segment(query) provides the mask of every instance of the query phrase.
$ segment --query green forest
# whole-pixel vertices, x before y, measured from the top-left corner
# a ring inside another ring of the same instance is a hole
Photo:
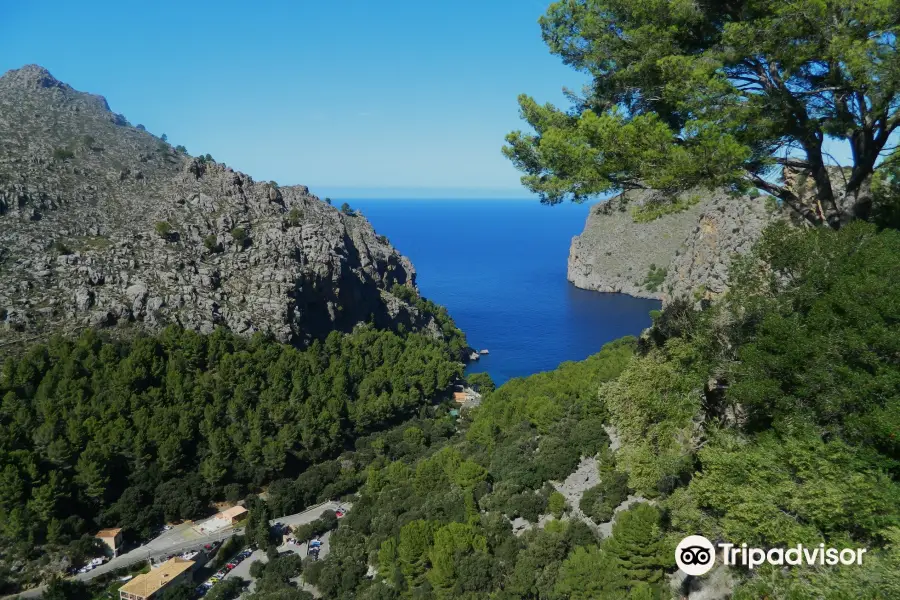
[[[567,0],[552,3],[539,23],[548,49],[591,81],[579,92],[569,92],[571,107],[559,108],[524,95],[518,99],[527,130],[509,133],[504,153],[523,172],[522,183],[548,204],[647,187],[670,193],[723,189],[731,194],[733,211],[746,202],[768,202],[784,216],[732,267],[726,295],[698,307],[689,299],[671,299],[640,338],[611,343],[589,360],[502,385],[463,421],[460,434],[422,449],[422,457],[373,461],[353,509],[333,536],[333,553],[303,572],[328,598],[394,599],[409,598],[573,600],[662,599],[688,595],[696,587],[737,599],[900,598],[900,276],[900,155],[891,141],[900,123],[900,62],[896,50],[900,4],[886,0],[820,2],[816,0],[719,2]],[[867,561],[853,568],[821,567],[717,569],[699,581],[678,576],[673,558],[676,543],[689,534],[767,548],[797,544],[868,548]],[[599,482],[571,501],[559,484],[587,458],[596,459]],[[846,144],[848,164],[838,169],[830,152],[832,142]]]
[[[900,233],[857,222],[840,230],[772,227],[752,254],[734,268],[730,294],[702,313],[683,303],[670,303],[642,338],[618,340],[583,362],[562,364],[557,370],[511,381],[489,394],[459,435],[424,449],[421,459],[375,459],[353,508],[333,537],[333,553],[303,574],[330,598],[577,599],[670,598],[675,544],[688,533],[768,547],[805,543],[869,548],[863,567],[807,567],[733,572],[734,598],[896,598],[900,593],[900,359]],[[571,506],[554,487],[590,455],[599,458],[600,484],[586,491],[578,506]],[[536,525],[517,536],[511,520],[520,517]],[[610,426],[620,446],[613,452],[605,425]],[[375,578],[365,578],[367,563],[378,568]],[[619,505],[631,494],[640,500],[626,508]],[[615,515],[609,537],[600,526]]]
[[[221,330],[207,336],[174,328],[129,339],[111,339],[91,331],[33,346],[0,370],[0,593],[19,591],[97,552],[90,534],[100,527],[123,525],[130,540],[147,539],[165,522],[210,514],[212,502],[245,500],[251,509],[247,536],[261,547],[269,542],[268,519],[332,497],[353,502],[348,515],[309,523],[304,535],[332,528],[329,554],[320,560],[276,556],[251,568],[259,581],[251,600],[303,600],[310,596],[289,583],[297,574],[333,600],[671,600],[701,589],[718,599],[900,599],[900,154],[896,132],[900,125],[900,4],[895,0],[562,0],[551,4],[538,24],[549,50],[588,81],[563,109],[522,94],[518,101],[526,128],[508,134],[503,152],[522,173],[522,184],[548,205],[643,188],[671,195],[725,190],[724,210],[742,211],[742,203],[765,202],[781,215],[729,269],[727,290],[713,299],[669,298],[643,334],[608,343],[592,357],[495,387],[484,374],[469,379],[484,393],[481,405],[457,416],[446,394],[464,373],[458,359],[468,346],[445,310],[399,286],[391,292],[435,315],[445,339],[360,325],[351,335],[334,333],[302,350],[259,336],[246,339]],[[699,579],[678,572],[673,550],[686,535],[765,548],[824,545],[868,549],[860,566],[717,567]],[[48,598],[88,598],[85,586],[53,579]],[[597,476],[576,492],[566,481],[586,470]],[[216,600],[230,600],[242,591],[237,583],[215,591]],[[663,286],[665,276],[649,272],[647,287]],[[831,150],[844,147],[846,163],[839,166]],[[187,587],[162,600],[187,600]]]
[[[146,539],[164,523],[211,514],[211,501],[238,501],[249,492],[268,485],[276,514],[287,514],[313,503],[320,495],[337,496],[357,479],[333,459],[369,433],[385,430],[432,407],[462,373],[451,345],[417,333],[402,335],[360,326],[350,335],[332,334],[303,351],[257,336],[247,340],[222,330],[207,336],[170,327],[156,336],[141,335],[130,341],[109,339],[89,329],[76,339],[56,338],[4,363],[0,377],[0,565],[0,591],[14,591],[17,585],[38,579],[41,568],[53,569],[63,555],[76,564],[95,553],[92,535],[98,528],[124,526],[126,539]],[[32,567],[13,573],[8,566],[21,559]]]

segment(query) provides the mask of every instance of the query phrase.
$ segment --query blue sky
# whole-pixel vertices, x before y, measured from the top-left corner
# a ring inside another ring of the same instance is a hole
[[[157,134],[166,133],[173,144],[184,144],[192,154],[206,153],[260,179],[309,185],[316,194],[337,197],[417,196],[430,197],[527,197],[516,171],[500,153],[505,133],[521,127],[515,98],[521,92],[564,106],[563,86],[579,89],[584,79],[548,52],[536,21],[550,2],[535,0],[457,0],[450,2],[387,0],[216,2],[155,0],[151,2],[12,1],[0,3],[0,72],[37,62],[77,89],[105,95],[112,109]]]

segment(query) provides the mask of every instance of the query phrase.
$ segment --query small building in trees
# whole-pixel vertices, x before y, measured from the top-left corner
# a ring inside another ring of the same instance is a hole
[[[218,513],[206,520],[192,527],[198,533],[205,535],[226,529],[234,526],[248,517],[249,515],[248,509],[243,506],[235,506]]]
[[[453,394],[454,401],[463,409],[469,409],[478,406],[481,402],[481,395],[473,389],[469,387],[464,387],[462,391],[455,391]]]
[[[248,510],[242,506],[235,506],[221,512],[216,515],[216,518],[226,521],[231,525],[234,525],[248,517]]]
[[[118,556],[118,554],[122,544],[122,528],[108,528],[98,532],[95,536],[98,539],[106,546],[107,546],[113,557]]]
[[[191,577],[191,573],[195,562],[179,557],[174,557],[148,573],[142,574],[129,581],[119,589],[120,595],[120,600],[150,600],[156,597],[164,590],[189,581]]]

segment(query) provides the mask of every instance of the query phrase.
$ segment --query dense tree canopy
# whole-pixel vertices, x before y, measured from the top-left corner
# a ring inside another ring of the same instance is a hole
[[[359,484],[359,474],[329,459],[351,447],[354,439],[392,426],[439,401],[462,371],[448,345],[420,334],[400,335],[363,326],[350,335],[333,334],[303,351],[258,336],[248,340],[223,331],[207,336],[171,327],[157,336],[139,336],[130,342],[107,339],[90,330],[74,340],[54,339],[45,345],[37,345],[19,359],[8,359],[0,372],[0,557],[5,563],[15,556],[36,558],[49,549],[58,549],[74,562],[93,553],[94,540],[89,535],[102,526],[124,526],[127,539],[148,537],[162,522],[202,516],[211,513],[210,500],[242,497],[241,491],[273,482],[270,505],[250,509],[263,528],[274,509],[290,514],[317,500],[324,493],[339,496]],[[434,428],[421,430],[422,445]],[[254,534],[261,544],[265,531]]]
[[[517,539],[508,520],[519,516],[533,523],[546,514],[566,512],[565,498],[546,483],[551,479],[563,479],[578,465],[579,459],[608,449],[609,439],[603,427],[603,410],[596,393],[597,386],[619,374],[634,351],[635,339],[626,339],[606,346],[600,353],[581,363],[567,363],[556,371],[514,380],[487,395],[468,428],[445,443],[425,445],[416,442],[410,452],[396,461],[374,460],[361,495],[331,538],[332,552],[309,576],[326,597],[342,598],[357,594],[366,598],[485,598],[493,594],[502,599],[555,597],[559,572],[568,554],[578,547],[599,544],[599,538],[581,521],[556,521]],[[655,581],[656,573],[638,573],[633,582],[624,570],[611,573],[611,589],[628,590],[640,580]],[[642,562],[631,546],[622,546],[609,561]],[[572,560],[571,576],[558,589],[579,585],[578,577],[587,576]],[[360,561],[377,565],[379,576],[371,580],[364,579]],[[420,437],[404,433],[404,441]]]
[[[3,427],[2,516],[5,562],[33,544],[89,553],[81,533],[103,523],[151,528],[165,516],[194,514],[222,495],[238,496],[266,481],[267,502],[248,497],[251,514],[247,535],[264,546],[269,515],[289,514],[317,501],[360,489],[346,518],[327,517],[297,532],[305,536],[331,530],[331,553],[321,561],[284,559],[272,553],[269,564],[256,566],[258,600],[290,600],[305,597],[291,582],[300,574],[326,597],[395,600],[410,598],[531,600],[668,598],[674,545],[687,534],[766,547],[821,543],[869,548],[862,568],[735,571],[734,598],[801,597],[894,597],[900,588],[900,455],[897,444],[900,355],[900,233],[859,222],[840,229],[771,227],[748,257],[734,265],[729,294],[702,312],[671,302],[641,339],[621,339],[584,361],[487,389],[480,407],[454,421],[445,407],[431,408],[425,394],[459,373],[446,344],[362,328],[349,337],[336,335],[304,352],[260,340],[243,340],[221,333],[208,337],[171,330],[158,337],[111,344],[89,333],[76,341],[56,341],[4,366],[1,423]],[[341,416],[332,426],[340,439],[292,437],[277,470],[266,466],[266,444],[251,453],[244,444],[278,437],[285,427],[313,431],[327,413]],[[599,483],[573,498],[556,490],[589,456],[598,461]],[[216,448],[228,449],[227,468],[212,481],[203,466]],[[380,420],[359,404],[383,401],[386,393],[393,403]],[[132,436],[117,439],[101,423],[116,422]],[[164,412],[172,407],[196,418],[185,423]],[[167,417],[175,426],[152,428],[153,415]],[[280,416],[279,429],[254,431]],[[611,536],[598,536],[599,525],[611,522]],[[321,393],[319,410],[302,412]]]
[[[839,230],[771,227],[750,256],[735,266],[729,296],[700,313],[676,302],[666,307],[640,342],[626,338],[583,362],[562,364],[557,370],[511,381],[489,393],[453,438],[423,446],[415,433],[402,434],[410,450],[397,460],[374,459],[358,499],[331,539],[333,552],[316,567],[314,581],[327,598],[406,599],[663,599],[679,593],[669,587],[675,544],[687,534],[768,548],[802,544],[868,547],[865,565],[848,569],[795,568],[790,570],[733,571],[736,598],[813,597],[892,597],[900,587],[900,489],[896,441],[900,379],[900,278],[900,234],[859,221]],[[583,456],[597,458],[600,481],[571,506],[553,487],[574,472]],[[611,536],[601,539],[592,527],[612,520]],[[368,579],[360,563],[372,565],[378,576]],[[619,448],[611,450],[609,425]],[[512,533],[522,518],[529,526]]]
[[[900,120],[900,64],[896,44],[900,20],[900,4],[892,0],[732,0],[723,2],[674,0],[562,0],[552,4],[540,22],[544,38],[553,53],[592,78],[582,97],[574,97],[571,111],[540,105],[529,96],[520,96],[521,114],[535,132],[511,132],[505,152],[524,173],[523,183],[550,204],[568,197],[578,200],[600,193],[646,187],[675,191],[699,185],[761,188],[777,197],[811,223],[839,226],[856,217],[868,217],[872,206],[871,179]],[[832,169],[825,143],[829,137],[848,143],[853,163],[842,170]],[[797,168],[811,182],[808,187],[778,184],[771,175],[779,167]]]

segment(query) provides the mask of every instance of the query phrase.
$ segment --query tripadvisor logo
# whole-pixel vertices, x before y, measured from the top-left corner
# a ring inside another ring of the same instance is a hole
[[[789,565],[795,566],[804,564],[809,565],[861,565],[866,548],[826,548],[824,542],[810,548],[801,544],[788,548],[774,548],[767,550],[749,547],[746,543],[739,545],[728,543],[718,543],[718,547],[722,552],[723,563],[727,566],[742,566],[753,569],[765,563],[778,566]],[[675,549],[675,560],[678,567],[686,574],[696,576],[703,575],[713,568],[716,558],[716,548],[707,538],[697,535],[685,537]]]
[[[677,545],[675,552],[676,565],[685,573],[689,575],[699,576],[704,574],[711,570],[715,562],[715,549],[713,545],[707,538],[697,535],[693,535],[685,538]]]

